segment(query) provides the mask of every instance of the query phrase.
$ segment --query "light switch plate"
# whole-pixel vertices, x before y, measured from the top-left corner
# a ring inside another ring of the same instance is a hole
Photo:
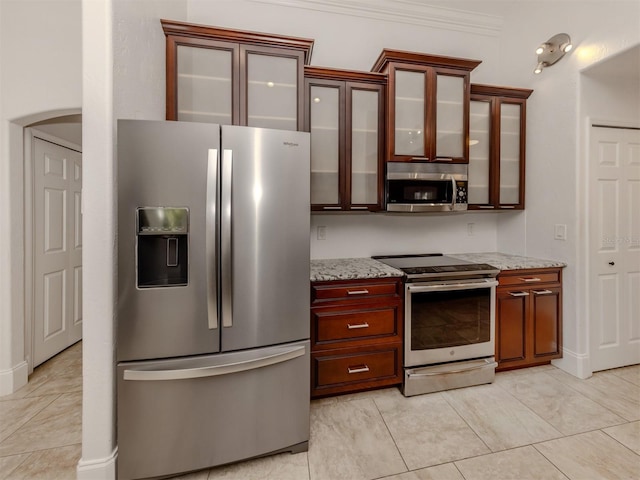
[[[567,238],[567,226],[564,224],[555,224],[554,229],[554,239],[559,240],[566,240]]]
[[[327,227],[325,226],[318,226],[317,229],[317,240],[326,240],[326,233]]]

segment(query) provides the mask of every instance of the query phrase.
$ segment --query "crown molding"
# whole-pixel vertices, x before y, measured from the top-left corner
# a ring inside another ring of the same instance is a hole
[[[503,17],[464,10],[460,10],[425,4],[422,0],[274,0],[247,0],[251,2],[339,14],[428,27],[491,36],[497,36],[502,32]]]

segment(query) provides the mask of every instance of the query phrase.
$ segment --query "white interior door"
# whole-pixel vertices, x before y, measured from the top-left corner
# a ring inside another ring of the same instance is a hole
[[[593,371],[640,363],[640,130],[619,128],[591,127],[590,144],[590,214],[589,218],[590,270],[590,355]]]
[[[81,204],[82,160],[81,153],[34,137],[34,198],[33,204],[34,232],[34,256],[33,260],[34,274],[34,284],[33,367],[37,366],[82,338],[82,225]]]

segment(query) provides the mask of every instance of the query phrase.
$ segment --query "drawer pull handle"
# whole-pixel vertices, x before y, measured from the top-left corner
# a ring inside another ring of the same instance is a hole
[[[370,368],[366,365],[361,365],[363,366],[352,367],[348,367],[347,369],[349,374],[352,374],[369,372]]]
[[[519,292],[509,292],[509,295],[513,297],[520,297],[529,296],[529,292],[526,292],[523,291]]]
[[[369,326],[369,324],[365,322],[366,323],[356,324],[347,324],[349,330],[350,329],[357,329],[368,328]]]
[[[538,290],[540,291],[533,290],[533,293],[537,295],[546,295],[554,293],[550,290],[544,289],[546,290]]]
[[[366,289],[363,289],[359,290],[348,290],[347,293],[349,295],[360,295],[367,294],[370,292]]]
[[[524,277],[519,279],[522,281],[527,282],[539,282],[542,280],[538,277]]]

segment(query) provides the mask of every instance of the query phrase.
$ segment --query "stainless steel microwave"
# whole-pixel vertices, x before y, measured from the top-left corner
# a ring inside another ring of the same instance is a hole
[[[386,162],[385,192],[386,198],[386,210],[390,212],[421,212],[444,211],[458,211],[467,210],[467,180],[468,164],[451,164],[416,162]]]

